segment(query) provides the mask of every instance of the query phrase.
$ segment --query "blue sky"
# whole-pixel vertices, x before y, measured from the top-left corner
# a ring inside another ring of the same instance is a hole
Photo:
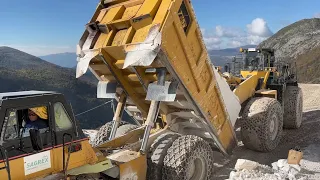
[[[74,51],[77,43],[84,30],[84,26],[89,20],[95,10],[98,0],[56,0],[52,1],[38,0],[23,1],[5,0],[0,0],[0,20],[1,24],[0,33],[0,45],[7,45],[27,52],[36,55],[44,55],[48,54]],[[308,0],[304,1],[298,0],[264,0],[246,1],[226,0],[222,1],[214,0],[193,0],[192,2],[200,25],[203,31],[205,41],[209,49],[215,49],[233,47],[240,45],[259,43],[283,27],[294,22],[305,18],[320,17],[320,0]]]

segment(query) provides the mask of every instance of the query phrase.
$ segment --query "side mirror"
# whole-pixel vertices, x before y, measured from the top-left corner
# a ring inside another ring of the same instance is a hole
[[[41,150],[43,149],[43,145],[42,140],[40,135],[40,131],[35,129],[31,129],[29,130],[30,136],[30,137],[33,149],[37,151]]]

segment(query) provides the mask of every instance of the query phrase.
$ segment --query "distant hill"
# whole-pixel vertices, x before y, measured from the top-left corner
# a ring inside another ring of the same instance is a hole
[[[216,50],[210,50],[209,52],[210,58],[213,64],[213,65],[218,66],[222,66],[222,67],[227,63],[232,61],[233,56],[237,55],[239,52],[240,47],[238,47],[236,48],[231,48]],[[243,48],[253,48],[257,46],[255,45],[246,45],[244,46],[240,46]]]
[[[76,62],[77,57],[75,53],[71,53],[67,52],[68,53],[49,54],[51,55],[42,56],[38,57],[40,58],[54,64],[58,65],[62,67],[66,67],[74,69],[76,69],[77,61]],[[216,50],[209,50],[209,54],[212,61],[215,66],[222,66],[226,64],[224,63],[231,62],[233,56],[234,56],[239,53],[239,47],[236,48],[231,48]],[[252,48],[257,46],[255,45],[244,45],[246,46],[242,46],[242,48]]]
[[[39,58],[15,49],[7,47],[0,47],[0,92],[20,91],[27,90],[41,90],[56,91],[64,94],[68,101],[72,104],[75,114],[77,114],[104,103],[109,99],[96,99],[96,89],[97,81],[89,76],[84,76],[79,79],[75,79],[75,69],[61,67],[45,61]],[[80,121],[81,127],[93,129],[102,125],[108,121],[112,120],[113,113],[109,104],[83,115],[76,117]]]
[[[243,46],[234,48],[229,48],[217,50],[210,50],[209,53],[210,55],[221,56],[233,56],[239,53],[239,49],[242,48],[254,48],[258,45],[247,45]]]
[[[65,52],[67,53],[52,54],[44,56],[40,56],[39,58],[40,58],[47,61],[60,66],[62,67],[66,67],[71,68],[75,67],[77,63],[77,57],[75,53]]]
[[[314,18],[310,19],[304,19],[300,21],[294,23],[282,29],[268,39],[262,42],[259,47],[269,48],[273,48],[276,50],[275,54],[278,60],[292,63],[296,63],[297,67],[298,77],[298,81],[302,83],[320,83],[320,70],[319,72],[320,64],[320,18]]]

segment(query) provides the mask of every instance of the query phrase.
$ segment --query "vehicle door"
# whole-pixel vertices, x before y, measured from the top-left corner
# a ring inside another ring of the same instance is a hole
[[[71,107],[65,100],[64,98],[57,96],[52,103],[53,112],[52,116],[54,120],[53,130],[55,139],[54,152],[55,159],[54,157],[56,167],[55,168],[56,171],[62,171],[66,166],[68,170],[69,169],[82,165],[86,164],[92,160],[95,156],[94,152],[91,152],[91,148],[88,142],[88,137],[84,136],[83,131],[82,133],[81,128],[77,129],[77,124],[75,121]],[[64,154],[64,156],[61,155]]]
[[[50,104],[43,102],[29,104],[33,101],[19,100],[10,100],[10,103],[3,102],[2,106],[7,108],[1,108],[2,114],[0,117],[2,122],[1,133],[1,137],[2,145],[3,149],[7,152],[7,156],[0,153],[0,167],[4,166],[4,162],[7,157],[9,161],[11,179],[25,179],[37,177],[44,175],[49,174],[53,171],[52,164],[52,154],[51,149],[53,148],[52,135],[52,131],[50,127],[52,119],[49,115],[51,113],[48,113],[48,128],[38,131],[39,133],[38,145],[36,148],[32,142],[29,132],[22,133],[25,127],[25,121],[29,108],[40,107],[47,107],[47,111],[50,112]],[[0,177],[5,179],[9,176],[5,168],[0,171]]]

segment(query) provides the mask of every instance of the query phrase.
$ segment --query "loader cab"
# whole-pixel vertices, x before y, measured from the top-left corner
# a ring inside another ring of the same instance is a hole
[[[62,147],[66,144],[72,141],[79,141],[86,138],[82,131],[78,131],[79,128],[72,114],[72,110],[69,104],[65,100],[63,95],[55,92],[31,91],[22,92],[0,93],[0,144],[1,148],[0,159],[0,164],[5,161],[9,162],[11,169],[11,175],[12,179],[20,179],[37,177],[41,175],[56,171],[62,167]],[[30,109],[35,110],[41,110],[42,114],[36,121],[41,122],[41,127],[36,129],[32,128],[27,128],[31,118]],[[0,177],[8,177],[8,173],[4,170],[0,170]],[[82,148],[76,142],[74,147],[78,146],[78,152]],[[60,166],[55,166],[55,161],[59,161]],[[12,171],[16,169],[14,173]]]
[[[237,77],[240,77],[241,75],[241,70],[245,69],[244,68],[244,63],[245,65],[243,58],[244,57],[240,54],[238,54],[233,57],[232,62],[228,63],[226,63],[224,68],[225,70],[225,72],[231,73],[233,75]]]
[[[264,71],[266,67],[267,68],[274,67],[275,58],[274,57],[274,50],[272,49],[260,49],[252,48],[244,49],[240,48],[240,52],[242,53],[243,62],[244,66],[244,70],[253,71]]]

